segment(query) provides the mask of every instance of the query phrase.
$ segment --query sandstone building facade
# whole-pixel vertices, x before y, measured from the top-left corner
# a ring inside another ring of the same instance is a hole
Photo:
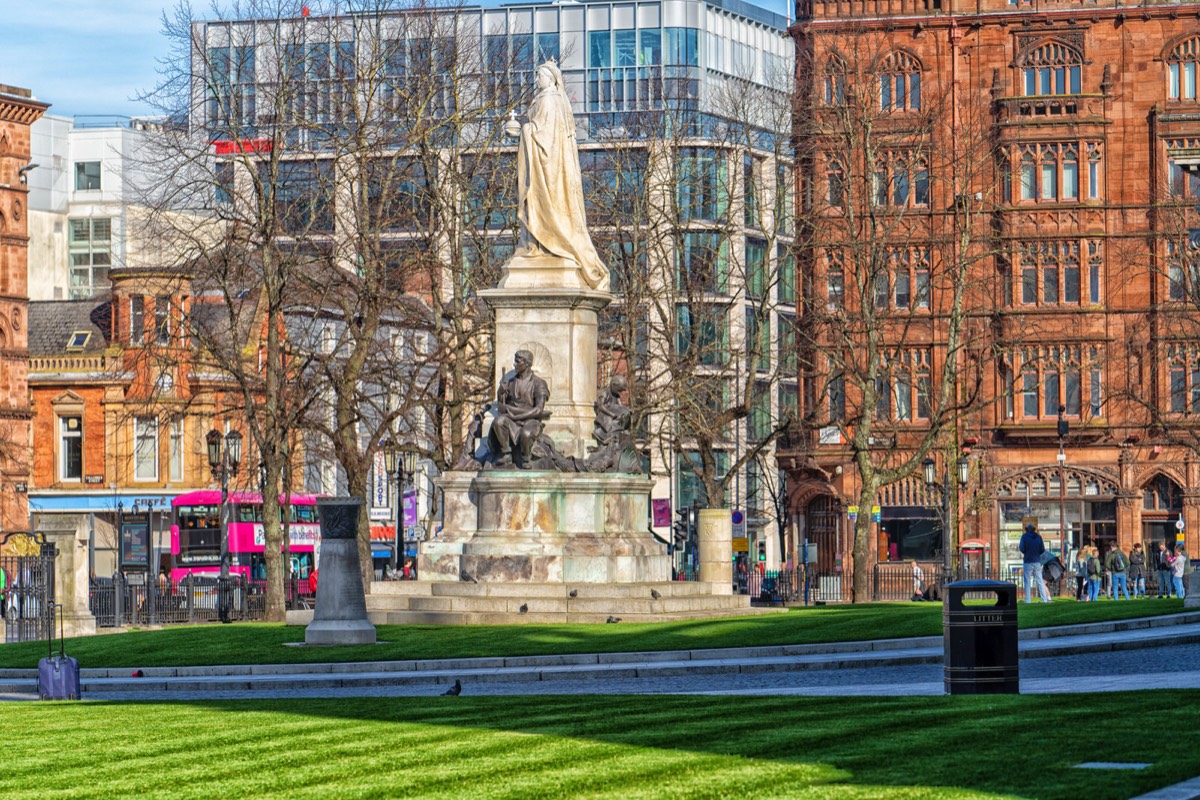
[[[29,477],[30,417],[27,377],[28,244],[27,184],[30,160],[30,127],[49,107],[33,99],[29,90],[0,85],[0,531],[28,530],[27,491]]]
[[[868,457],[882,465],[917,465],[907,476],[880,488],[867,557],[871,569],[911,558],[940,564],[948,548],[956,561],[1007,579],[1020,560],[1016,547],[1024,520],[1035,517],[1050,547],[1071,557],[1080,547],[1184,542],[1194,552],[1200,520],[1200,436],[1200,349],[1197,344],[1198,217],[1200,122],[1196,72],[1200,69],[1200,5],[1039,0],[800,0],[793,32],[800,64],[798,90],[797,140],[812,144],[799,160],[806,212],[815,219],[804,256],[803,320],[886,309],[891,316],[876,328],[886,357],[905,366],[881,372],[868,398],[830,370],[821,333],[812,339],[800,397],[805,424],[783,454],[798,539],[818,544],[819,566],[835,586],[849,569],[853,524],[847,516],[860,488],[849,442],[864,416],[877,426]],[[854,153],[810,125],[809,119],[848,114],[870,117],[874,146]],[[957,410],[926,454],[927,434],[939,414],[936,380],[946,359],[955,360]],[[864,228],[846,229],[852,208],[874,220],[865,238],[876,238],[886,259],[843,258],[849,247],[864,247]],[[938,482],[948,477],[948,515],[939,490],[926,486],[918,463],[934,457]],[[967,280],[966,304],[957,318],[947,302],[951,274]],[[890,265],[865,278],[851,266],[890,260]],[[950,348],[952,318],[963,323],[962,337]],[[964,485],[955,480],[958,460],[966,459]]]

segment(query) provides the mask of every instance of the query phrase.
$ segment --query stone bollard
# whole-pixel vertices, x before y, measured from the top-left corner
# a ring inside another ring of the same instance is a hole
[[[726,509],[700,509],[699,513],[698,528],[699,566],[699,581],[711,583],[711,590],[714,595],[729,595],[733,594],[732,579],[732,523],[730,511]]]
[[[1184,608],[1190,608],[1200,607],[1200,572],[1194,571],[1184,576],[1185,591]]]
[[[321,534],[321,546],[316,604],[312,621],[305,629],[305,643],[319,645],[372,644],[376,642],[376,629],[368,620],[361,574],[357,540],[357,528],[362,499],[355,496],[317,500]]]

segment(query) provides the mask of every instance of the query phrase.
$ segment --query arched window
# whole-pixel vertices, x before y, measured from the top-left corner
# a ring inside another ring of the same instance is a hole
[[[1160,474],[1143,488],[1143,511],[1173,511],[1177,512],[1182,510],[1182,493],[1178,485],[1168,477]]]
[[[824,82],[824,99],[826,105],[838,106],[845,104],[846,96],[846,78],[847,68],[845,62],[837,56],[831,56],[826,63]]]
[[[1200,37],[1192,37],[1178,44],[1172,51],[1168,59],[1168,96],[1170,100],[1196,101],[1197,97],[1197,73],[1200,60]]]
[[[1027,53],[1021,60],[1024,80],[1024,95],[1029,96],[1081,94],[1081,57],[1077,51],[1061,42],[1049,41]]]
[[[904,52],[896,52],[889,55],[881,64],[879,71],[880,95],[880,108],[884,111],[892,111],[915,110],[920,108],[921,80],[921,68],[919,62]]]

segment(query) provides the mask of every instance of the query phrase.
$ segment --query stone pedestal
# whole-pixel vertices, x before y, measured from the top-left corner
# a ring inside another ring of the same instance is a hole
[[[62,605],[63,632],[66,637],[92,635],[96,633],[96,619],[89,609],[88,600],[89,593],[88,548],[89,541],[88,520],[87,515],[48,515],[46,526],[41,529],[48,543],[54,544],[58,550],[55,565],[55,602]],[[53,635],[58,636],[57,625]]]
[[[1192,572],[1185,575],[1184,582],[1185,596],[1184,603],[1184,607],[1189,608],[1193,608],[1200,607],[1200,572]]]
[[[616,474],[583,474],[498,470],[479,472],[447,472],[437,481],[444,494],[444,525],[440,535],[422,544],[417,569],[421,580],[458,581],[465,579],[486,583],[631,583],[669,581],[670,566],[665,545],[648,530],[648,501],[652,481],[639,476]]]
[[[316,603],[312,622],[305,629],[305,644],[325,645],[372,644],[376,642],[376,629],[368,620],[357,545],[357,522],[363,498],[334,498],[317,502],[322,537]]]
[[[543,430],[562,454],[583,458],[592,439],[597,379],[597,313],[610,302],[611,296],[608,292],[579,288],[531,288],[518,281],[518,287],[507,286],[479,292],[495,313],[496,387],[507,369],[512,369],[515,351],[526,349],[533,354],[533,371],[547,383],[550,395],[545,409],[551,414]]]
[[[729,509],[700,509],[698,517],[699,579],[712,585],[715,594],[732,594],[732,522]]]

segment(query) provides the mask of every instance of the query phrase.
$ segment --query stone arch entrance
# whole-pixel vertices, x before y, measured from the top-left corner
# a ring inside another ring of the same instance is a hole
[[[1177,540],[1176,522],[1183,513],[1183,488],[1167,471],[1158,471],[1146,478],[1140,487],[1140,513],[1141,529],[1139,533],[1146,552],[1156,552],[1159,542],[1163,543],[1169,548],[1173,547]]]
[[[1117,541],[1117,497],[1120,492],[1116,478],[1099,470],[1076,466],[1047,465],[1019,470],[999,478],[996,488],[998,523],[998,547],[994,555],[1000,576],[1007,579],[1014,570],[1019,570],[1022,559],[1017,548],[1025,520],[1032,517],[1045,541],[1047,548],[1063,559],[1064,563],[1071,563],[1080,547],[1085,544],[1098,546],[1104,552]]]

